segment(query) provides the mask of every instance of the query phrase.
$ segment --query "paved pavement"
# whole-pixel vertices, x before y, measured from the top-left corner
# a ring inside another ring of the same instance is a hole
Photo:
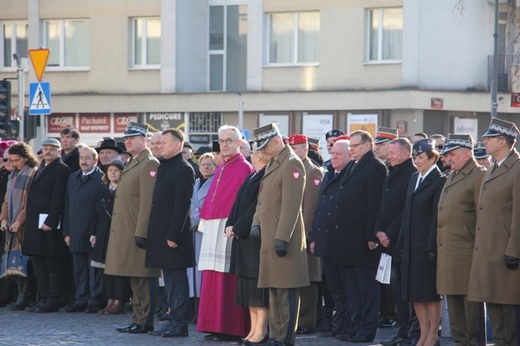
[[[0,308],[0,345],[28,345],[35,346],[39,345],[46,346],[57,345],[61,346],[72,345],[197,345],[207,346],[233,345],[233,342],[219,342],[207,341],[203,339],[204,334],[195,332],[195,325],[190,325],[190,337],[172,339],[145,335],[132,335],[116,332],[115,328],[129,324],[131,317],[130,312],[123,315],[108,316],[104,315],[80,313],[67,313],[63,312],[43,314],[39,314],[24,312],[14,312],[6,308]],[[334,338],[326,338],[315,335],[297,337],[296,344],[313,346],[324,345],[376,345],[383,340],[389,340],[396,334],[396,329],[379,329],[373,344],[357,344],[342,342]],[[455,344],[448,338],[441,338],[441,345],[450,346]],[[156,321],[156,328],[161,325]]]

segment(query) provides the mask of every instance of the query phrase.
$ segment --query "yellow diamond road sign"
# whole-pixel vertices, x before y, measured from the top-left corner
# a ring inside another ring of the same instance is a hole
[[[37,77],[38,81],[41,81],[47,62],[50,53],[50,49],[47,49],[41,48],[39,49],[32,49],[28,51],[35,73]]]

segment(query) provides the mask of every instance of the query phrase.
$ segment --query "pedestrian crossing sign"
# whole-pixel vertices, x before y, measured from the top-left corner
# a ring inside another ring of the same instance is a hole
[[[40,115],[51,114],[51,105],[50,82],[39,82],[37,83],[30,83],[30,100],[29,115]]]

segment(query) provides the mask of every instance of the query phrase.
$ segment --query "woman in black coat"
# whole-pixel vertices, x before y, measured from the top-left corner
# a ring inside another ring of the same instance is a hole
[[[226,223],[226,235],[229,237],[233,236],[230,273],[238,276],[236,292],[235,305],[249,307],[251,322],[251,328],[248,334],[244,339],[247,346],[267,341],[268,337],[267,331],[268,317],[268,290],[264,288],[258,288],[259,260],[261,241],[259,236],[250,235],[251,227],[257,204],[260,183],[265,172],[265,167],[269,159],[255,149],[257,145],[253,145],[252,164],[256,171],[247,177],[239,190],[230,215]]]
[[[90,240],[93,247],[92,254],[92,266],[98,268],[104,268],[111,224],[115,192],[120,179],[121,174],[124,168],[124,162],[118,159],[113,159],[105,168],[105,176],[102,178],[105,183],[102,187],[103,190],[101,199],[98,203],[97,210],[97,218],[93,223],[94,226],[91,231]],[[115,314],[122,313],[124,308],[123,303],[128,295],[129,289],[129,280],[127,277],[104,275],[104,284],[108,302],[105,308],[99,311],[100,314]]]
[[[417,345],[426,346],[438,345],[438,330],[440,321],[441,309],[440,297],[436,291],[436,245],[437,211],[440,195],[446,178],[437,168],[436,163],[440,156],[435,149],[433,140],[425,139],[416,142],[413,147],[414,161],[418,171],[412,175],[408,186],[401,228],[396,248],[402,249],[402,292],[404,300],[412,302],[420,325],[421,335]]]

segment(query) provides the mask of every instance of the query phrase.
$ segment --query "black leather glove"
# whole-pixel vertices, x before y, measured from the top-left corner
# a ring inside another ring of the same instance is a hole
[[[287,254],[287,243],[281,240],[276,239],[275,242],[275,248],[276,254],[280,257],[285,257]]]
[[[431,251],[428,252],[429,259],[432,264],[435,264],[436,262],[436,253]]]
[[[505,255],[505,263],[506,267],[510,270],[517,270],[519,267],[520,258],[517,258]]]
[[[250,238],[255,240],[256,239],[260,238],[260,226],[256,225],[255,225],[251,227],[250,234]]]
[[[135,236],[135,242],[136,246],[142,249],[145,249],[146,247],[146,238],[138,236]]]

